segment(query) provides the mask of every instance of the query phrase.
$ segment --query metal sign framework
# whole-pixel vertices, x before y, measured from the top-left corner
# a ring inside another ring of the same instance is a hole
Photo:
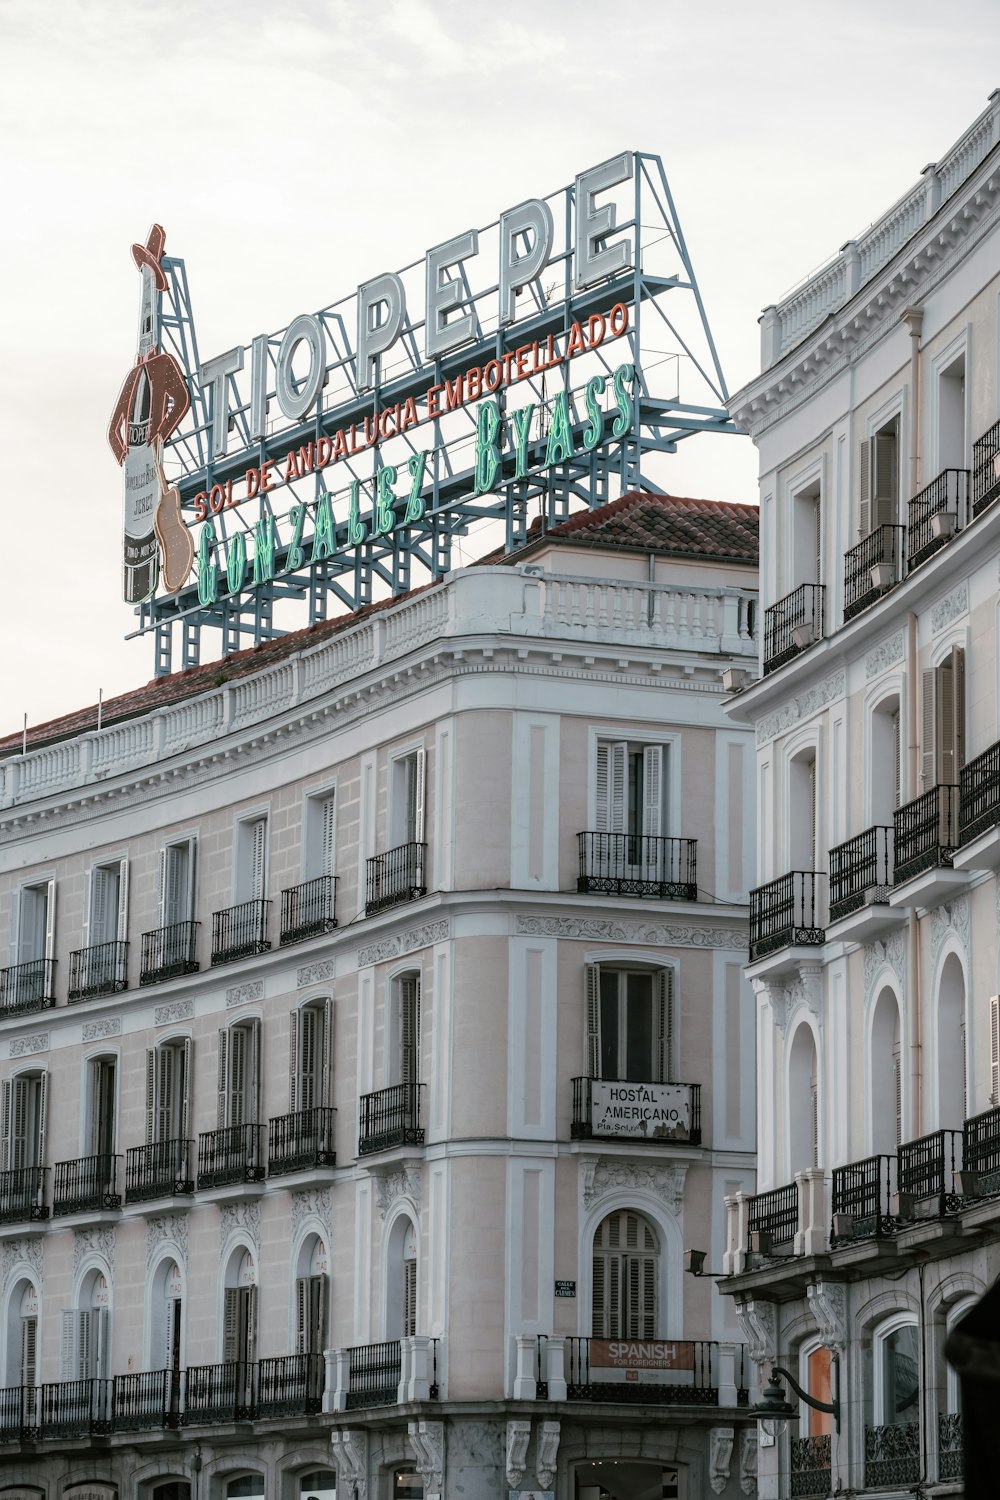
[[[396,343],[376,359],[372,388],[361,389],[348,297],[319,313],[327,352],[326,374],[311,412],[298,422],[270,422],[265,436],[254,440],[249,377],[241,370],[226,376],[229,412],[228,452],[213,456],[213,385],[203,377],[184,261],[163,256],[167,286],[160,299],[158,346],[176,357],[191,393],[190,409],[163,449],[164,467],[179,490],[183,517],[201,543],[201,572],[210,557],[214,585],[194,576],[175,594],[154,596],[138,607],[139,633],[155,633],[156,675],[200,664],[204,632],[218,632],[222,656],[327,618],[332,601],[350,611],[448,573],[457,540],[482,527],[484,540],[508,550],[523,542],[536,515],[545,527],[560,523],[578,504],[595,508],[633,488],[660,491],[649,462],[699,431],[734,433],[724,405],[729,394],[661,159],[636,151],[631,174],[617,195],[617,218],[606,242],[628,244],[625,270],[581,291],[573,283],[574,183],[548,197],[557,236],[546,266],[522,290],[514,322],[503,326],[497,313],[499,281],[474,293],[462,262],[451,268],[476,332],[469,342],[430,361],[423,352],[425,323],[405,313]],[[453,391],[460,379],[493,363],[518,377],[445,410],[443,394],[429,402],[427,391]],[[496,461],[487,490],[477,485],[478,408],[486,398],[497,403]],[[260,543],[260,522],[273,530],[269,577],[250,567],[248,542]],[[392,509],[391,530],[375,526],[380,473],[389,467],[401,482],[381,496]],[[274,408],[276,364],[285,329],[266,338],[268,413]],[[595,375],[606,415],[596,446],[585,440],[592,403]],[[331,547],[308,546],[321,502],[329,507]],[[239,498],[250,468],[271,478],[271,487]],[[550,446],[550,426],[560,413],[569,417],[568,443]],[[425,415],[400,431],[398,417],[408,401],[423,403]],[[322,439],[329,454],[336,434],[340,455],[321,469],[313,464]],[[615,392],[628,403],[629,420],[614,437]],[[424,273],[421,259],[399,275],[414,284]],[[499,220],[478,234],[480,248],[499,232]],[[411,474],[420,502],[406,506]],[[378,414],[397,413],[392,429]]]

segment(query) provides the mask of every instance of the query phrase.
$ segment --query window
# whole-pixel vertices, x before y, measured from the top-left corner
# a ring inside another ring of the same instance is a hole
[[[81,1304],[79,1308],[64,1311],[62,1317],[62,1359],[63,1377],[67,1380],[107,1379],[110,1374],[109,1287],[102,1272],[94,1271],[88,1275],[81,1290]]]
[[[299,1500],[337,1500],[336,1483],[336,1476],[331,1470],[315,1470],[301,1476],[298,1489]]]
[[[151,1368],[170,1372],[174,1377],[178,1389],[171,1393],[179,1398],[179,1377],[182,1357],[183,1300],[183,1278],[179,1267],[172,1259],[160,1263],[154,1279],[152,1297],[152,1334],[150,1356]]]
[[[590,1077],[611,1080],[660,1083],[674,1080],[674,1021],[673,970],[630,969],[588,964],[586,971],[588,1065]]]
[[[256,1358],[257,1316],[257,1281],[256,1268],[251,1251],[245,1250],[236,1254],[230,1261],[230,1272],[224,1292],[224,1322],[223,1359],[225,1363],[252,1364]]]
[[[423,1480],[413,1468],[398,1469],[393,1472],[393,1479],[392,1500],[424,1500],[424,1491]]]
[[[83,946],[87,947],[126,940],[127,931],[128,863],[125,858],[94,866],[89,875],[89,898],[85,902],[85,925]]]
[[[789,1171],[791,1175],[818,1166],[820,1159],[820,1108],[817,1053],[813,1034],[808,1025],[800,1024],[795,1032],[789,1055],[788,1098]]]
[[[922,787],[925,792],[938,785],[957,786],[964,761],[965,697],[965,651],[960,647],[953,647],[948,656],[935,668],[925,670],[922,675],[922,756],[921,765]]]
[[[190,1093],[192,1069],[192,1044],[189,1038],[166,1042],[154,1049],[147,1049],[147,1143],[188,1139],[190,1112]]]
[[[266,846],[267,820],[264,815],[240,821],[237,827],[235,887],[235,899],[237,903],[262,900],[266,891]]]
[[[13,941],[12,964],[29,964],[54,957],[55,879],[48,879],[21,887],[16,918],[12,922]]]
[[[110,1157],[114,1155],[116,1142],[116,1060],[112,1057],[98,1057],[87,1060],[87,1086],[86,1155]]]
[[[892,826],[894,814],[901,804],[900,713],[898,696],[880,703],[871,716],[870,783],[871,822],[873,826]]]
[[[332,876],[335,872],[335,842],[336,834],[335,795],[331,792],[308,797],[306,807],[306,849],[305,878],[309,880]]]
[[[219,1031],[217,1123],[218,1129],[258,1123],[261,1023],[257,1018]]]
[[[819,481],[794,494],[792,502],[793,546],[792,566],[793,570],[792,585],[793,589],[805,584],[818,584],[822,582],[822,509]]]
[[[873,1413],[875,1426],[897,1426],[915,1424],[919,1421],[919,1348],[917,1324],[913,1322],[897,1320],[876,1334],[874,1342],[874,1370]]]
[[[226,1488],[226,1500],[265,1500],[265,1483],[263,1477],[254,1475],[242,1477],[228,1482]]]
[[[39,1305],[38,1292],[33,1282],[21,1280],[17,1283],[12,1292],[8,1303],[6,1379],[7,1386],[34,1387],[38,1380],[38,1323]]]
[[[151,1492],[150,1500],[190,1500],[191,1495],[190,1486],[186,1481],[171,1481],[167,1483],[155,1486]]]
[[[788,767],[788,847],[789,869],[815,872],[818,868],[818,820],[816,754],[814,747],[790,760]]]
[[[389,830],[390,844],[395,847],[410,843],[422,843],[424,838],[425,753],[422,748],[392,760],[390,764],[390,807]]]
[[[193,920],[194,912],[195,886],[196,842],[194,838],[187,838],[167,845],[161,852],[160,888],[161,926],[169,926]]]
[[[827,1347],[817,1346],[804,1353],[800,1360],[801,1384],[813,1397],[828,1404],[832,1403],[831,1366],[831,1351]],[[817,1411],[803,1403],[802,1414],[806,1421],[805,1435],[812,1437],[830,1435],[833,1430],[833,1414]]]
[[[300,1263],[302,1273],[296,1279],[296,1343],[295,1350],[297,1354],[318,1355],[323,1353],[325,1347],[328,1276],[328,1256],[325,1244],[317,1235],[306,1247],[306,1252]]]
[[[659,837],[667,832],[665,786],[666,746],[619,742],[598,742],[596,762],[596,832],[604,834]],[[641,856],[637,845],[628,856],[628,863],[639,864]]]
[[[292,1114],[331,1105],[332,1088],[333,999],[328,998],[290,1013],[290,1052],[289,1107]]]
[[[418,1290],[417,1231],[409,1217],[401,1216],[393,1224],[386,1251],[387,1259],[385,1338],[390,1339],[412,1336],[417,1333],[418,1319],[417,1295]]]
[[[47,1073],[21,1074],[2,1083],[2,1169],[16,1171],[43,1166],[45,1160],[47,1097]]]
[[[902,1087],[899,1008],[894,991],[886,987],[879,994],[874,1011],[871,1030],[869,1094],[872,1123],[872,1152],[877,1155],[894,1155],[902,1138]]]
[[[395,1036],[395,1046],[390,1050],[388,1083],[393,1084],[415,1085],[419,1082],[420,1068],[420,973],[414,972],[399,976],[393,983],[393,1000]]]
[[[862,441],[860,457],[860,499],[859,532],[863,538],[884,525],[897,525],[899,512],[899,465],[898,416],[894,418],[873,435]]]
[[[949,468],[962,469],[967,466],[965,370],[965,353],[963,352],[938,373],[938,472]]]
[[[593,1337],[644,1339],[657,1337],[657,1311],[659,1244],[655,1231],[643,1216],[627,1210],[620,1210],[604,1219],[595,1233],[593,1256]]]

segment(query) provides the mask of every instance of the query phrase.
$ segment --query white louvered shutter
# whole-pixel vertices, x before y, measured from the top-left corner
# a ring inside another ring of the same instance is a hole
[[[324,1107],[332,1106],[334,1055],[333,1051],[334,1037],[334,1003],[332,997],[327,997],[323,1004],[322,1047],[320,1081],[320,1096],[319,1103]]]
[[[157,1058],[155,1050],[147,1047],[146,1054],[146,1144],[152,1143],[156,1134],[156,1110]]]
[[[190,1038],[185,1038],[180,1054],[180,1060],[182,1069],[180,1083],[180,1134],[182,1139],[187,1140],[190,1134],[190,1104],[192,1089],[192,1042]]]
[[[968,1091],[967,1082],[968,1074],[967,1037],[966,1022],[963,1016],[960,1027],[961,1037],[961,1058],[963,1099],[962,1120],[968,1117]]]
[[[222,1129],[230,1122],[227,1118],[228,1112],[229,1056],[229,1036],[226,1028],[220,1028],[218,1035],[217,1111],[217,1128]]]
[[[926,669],[921,673],[922,687],[921,714],[921,791],[930,791],[937,783],[937,758],[938,724],[937,699],[938,679],[936,669]]]
[[[818,495],[814,501],[815,553],[815,576],[814,581],[817,585],[822,583],[822,511],[820,498]]]
[[[598,743],[596,751],[595,780],[595,814],[596,832],[607,832],[610,828],[610,759],[611,747],[604,743]]]
[[[32,1165],[44,1165],[46,1156],[47,1134],[47,1110],[48,1072],[44,1070],[38,1077],[35,1083],[35,1094],[36,1114],[34,1134],[34,1140],[31,1144],[31,1151],[34,1158]]]
[[[28,1156],[29,1147],[30,1087],[28,1078],[20,1076],[13,1080],[13,1105],[11,1167],[15,1170],[22,1170],[30,1164]]]
[[[900,1052],[897,1044],[893,1051],[892,1067],[893,1079],[895,1127],[895,1144],[898,1148],[902,1141],[902,1077]]]
[[[425,750],[421,748],[415,752],[413,759],[413,805],[412,824],[413,828],[412,841],[419,843],[424,842],[425,816]]]
[[[61,1361],[63,1378],[68,1381],[78,1378],[77,1372],[78,1356],[78,1311],[63,1309],[61,1316]]]
[[[309,1279],[299,1277],[296,1281],[295,1287],[296,1293],[296,1353],[301,1355],[311,1353],[308,1347],[309,1335],[308,1310],[308,1293]]]
[[[253,822],[250,831],[249,861],[250,863],[249,878],[250,900],[263,900],[265,893],[265,867],[266,819],[262,818]]]
[[[292,1010],[289,1015],[289,1113],[294,1114],[302,1107],[299,1102],[299,1022],[298,1011]]]
[[[901,807],[901,735],[900,712],[898,707],[892,715],[893,775],[893,811]]]
[[[600,967],[595,964],[585,965],[585,993],[587,1040],[587,1059],[588,1077],[596,1079],[602,1077],[601,1018],[600,995]]]
[[[404,1335],[409,1337],[416,1335],[417,1321],[417,1264],[416,1259],[406,1259],[404,1263]]]
[[[95,867],[90,875],[91,886],[90,919],[89,933],[90,939],[95,945],[107,941],[107,900],[109,880],[107,870],[101,867]]]
[[[44,957],[49,960],[53,959],[55,954],[56,881],[51,877],[46,883],[45,908],[45,936]]]
[[[318,1014],[315,1006],[309,1006],[302,1010],[299,1017],[299,1107],[303,1112],[312,1110],[317,1105],[316,1090],[317,1047]]]
[[[12,967],[19,962],[20,920],[21,892],[17,891],[12,894],[11,901],[10,936],[9,961]]]
[[[814,759],[808,763],[809,799],[809,845],[810,859],[809,869],[815,872],[818,868],[817,790],[816,763]]]
[[[157,1140],[163,1142],[174,1138],[177,1133],[173,1105],[176,1081],[175,1077],[178,1057],[175,1047],[171,1045],[159,1047],[157,1059],[157,1103],[158,1117],[156,1135]]]
[[[118,941],[123,942],[128,938],[128,900],[129,878],[129,862],[127,858],[123,858],[120,863],[119,870],[117,926],[116,935]]]
[[[94,1346],[94,1335],[96,1331],[93,1326],[93,1313],[87,1309],[77,1311],[76,1349],[75,1372],[74,1378],[82,1380],[92,1378],[93,1374]]]
[[[859,536],[864,539],[872,530],[871,510],[871,439],[863,439],[860,445],[860,493],[859,516]]]
[[[615,833],[624,833],[627,828],[628,758],[628,747],[624,742],[610,746],[610,776],[609,831]]]
[[[871,468],[873,493],[872,498],[872,529],[885,525],[895,524],[897,512],[898,467],[897,452],[897,440],[894,432],[884,432],[875,435],[871,440],[872,447]]]
[[[674,1080],[675,1053],[674,1018],[675,1014],[674,991],[674,973],[672,969],[660,969],[654,975],[655,1031],[656,1054],[654,1060],[655,1071],[654,1080],[658,1082],[669,1082]]]
[[[663,746],[645,746],[643,753],[643,835],[655,838],[660,836],[663,832]]]
[[[11,1168],[12,1160],[12,1080],[4,1080],[2,1086],[2,1103],[0,1107],[2,1111],[2,1139],[0,1139],[0,1169],[5,1171]]]
[[[21,1335],[20,1385],[31,1388],[35,1386],[37,1377],[37,1317],[27,1317],[22,1320]]]
[[[90,944],[90,938],[92,907],[95,871],[87,870],[84,877],[82,940],[81,947],[85,950]]]
[[[247,1052],[245,1102],[245,1121],[254,1124],[259,1123],[261,1114],[260,1104],[261,1084],[261,1022],[259,1018],[253,1018],[247,1029]]]
[[[245,1316],[246,1320],[245,1335],[245,1351],[242,1356],[249,1363],[255,1362],[256,1358],[257,1334],[257,1306],[258,1290],[256,1286],[251,1286],[245,1289]]]
[[[817,1078],[812,1076],[810,1088],[811,1124],[812,1141],[811,1164],[813,1168],[819,1167],[819,1095]]]
[[[990,996],[989,1008],[990,1027],[991,1106],[996,1107],[1000,1104],[1000,995]]]
[[[158,876],[158,898],[161,926],[170,925],[172,919],[171,914],[171,876],[169,851],[166,847],[160,850]]]
[[[240,1295],[240,1288],[226,1288],[224,1295],[224,1338],[223,1359],[224,1363],[233,1363],[242,1356],[239,1349]]]
[[[333,876],[335,869],[336,813],[334,795],[329,795],[322,800],[320,811],[320,863],[319,873],[324,876]]]

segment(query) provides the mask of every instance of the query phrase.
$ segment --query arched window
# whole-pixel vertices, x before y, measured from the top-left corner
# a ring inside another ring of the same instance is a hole
[[[337,1500],[336,1476],[332,1471],[323,1469],[310,1472],[300,1476],[298,1494],[300,1500]]]
[[[265,1493],[265,1482],[263,1476],[253,1475],[247,1475],[228,1481],[225,1492],[226,1500],[266,1500]]]
[[[254,1257],[249,1249],[238,1250],[230,1257],[224,1293],[223,1362],[249,1366],[256,1358],[257,1313],[257,1272]]]
[[[789,1104],[788,1117],[789,1167],[791,1175],[819,1165],[819,1096],[817,1054],[812,1032],[807,1025],[802,1024],[796,1029],[789,1057]]]
[[[630,1210],[620,1210],[604,1219],[595,1233],[593,1255],[593,1299],[592,1334],[598,1338],[656,1338],[658,1318],[659,1242],[656,1232],[644,1217]]]
[[[64,1311],[62,1317],[62,1364],[65,1380],[106,1379],[110,1374],[110,1334],[109,1323],[110,1291],[104,1274],[95,1268],[84,1279],[77,1308]]]
[[[942,1129],[961,1129],[966,1115],[966,1058],[965,987],[961,964],[955,953],[948,955],[942,968],[938,996],[937,1031],[938,1053],[938,1126]]]
[[[295,1353],[320,1356],[325,1349],[329,1276],[329,1259],[327,1247],[319,1235],[311,1235],[306,1239],[299,1256],[295,1290],[296,1298],[296,1334]]]
[[[39,1303],[37,1288],[32,1281],[21,1279],[14,1285],[8,1304],[7,1333],[6,1385],[11,1386],[34,1387],[37,1382],[37,1350]]]
[[[180,1373],[182,1364],[183,1310],[183,1282],[181,1270],[174,1260],[168,1259],[160,1263],[153,1278],[151,1312],[150,1369],[168,1371],[171,1378],[169,1382],[170,1411],[174,1412],[179,1408],[180,1386]]]
[[[414,1335],[417,1330],[417,1232],[412,1222],[407,1216],[400,1216],[393,1225],[387,1247],[386,1314],[386,1339],[393,1339]]]
[[[191,1491],[189,1482],[183,1481],[170,1481],[155,1486],[150,1493],[150,1500],[190,1500]]]
[[[897,1426],[915,1424],[919,1421],[919,1347],[917,1321],[897,1317],[876,1331],[873,1345],[874,1365],[874,1381],[872,1393],[873,1418],[876,1426]]]
[[[876,1155],[894,1155],[902,1139],[902,1076],[900,1042],[900,1018],[898,1002],[893,991],[887,987],[879,993],[872,1019],[870,1053],[869,1095],[870,1100],[872,1153]]]

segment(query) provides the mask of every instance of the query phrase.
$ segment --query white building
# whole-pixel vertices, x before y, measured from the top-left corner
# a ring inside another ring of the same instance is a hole
[[[732,1306],[682,1271],[684,1244],[725,1245],[724,1198],[754,1186],[753,1013],[741,974],[754,854],[750,733],[724,720],[722,672],[755,661],[756,508],[631,495],[538,537],[514,557],[449,575],[441,584],[149,686],[106,706],[102,730],[89,712],[39,728],[0,762],[0,1064],[3,1156],[0,1193],[0,1495],[131,1500],[494,1498],[510,1487],[584,1500],[752,1494],[755,1428],[744,1417],[748,1370]]]
[[[994,94],[986,111],[888,212],[762,320],[762,372],[731,404],[760,450],[762,678],[730,706],[734,721],[753,726],[757,742],[758,887],[752,895],[749,975],[757,994],[759,1194],[731,1198],[726,1269],[756,1360],[783,1365],[813,1397],[839,1396],[839,1422],[802,1404],[799,1426],[777,1436],[766,1423],[760,1465],[762,1496],[960,1489],[962,1462],[958,1387],[942,1353],[948,1329],[1000,1273],[1000,1043],[998,943],[1000,924],[1000,726],[998,722],[1000,497],[1000,97]]]

